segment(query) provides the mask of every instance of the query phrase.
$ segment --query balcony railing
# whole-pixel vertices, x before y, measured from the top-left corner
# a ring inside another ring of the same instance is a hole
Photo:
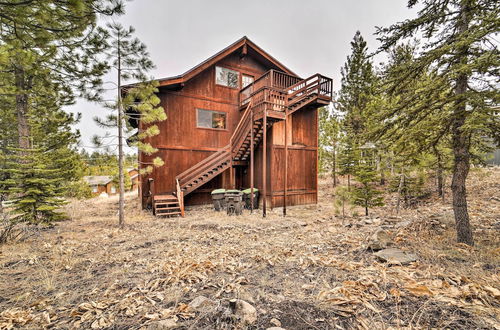
[[[277,90],[283,90],[301,81],[302,79],[298,77],[281,72],[273,70],[269,70],[251,84],[244,88],[240,92],[240,106],[243,106],[248,103],[253,94],[259,92],[263,88],[274,88]]]
[[[317,95],[319,98],[327,100],[332,98],[333,83],[331,79],[320,74],[316,74],[306,79],[302,79],[298,77],[274,70],[270,70],[257,79],[251,84],[240,91],[240,107],[244,107],[251,99],[253,103],[252,109],[257,116],[267,110],[283,112],[289,107],[296,104],[313,95]]]

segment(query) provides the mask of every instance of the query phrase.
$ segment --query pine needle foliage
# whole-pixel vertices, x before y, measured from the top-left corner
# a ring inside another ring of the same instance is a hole
[[[26,221],[32,223],[49,223],[62,217],[56,210],[61,204],[60,197],[64,189],[62,181],[76,176],[78,159],[74,146],[79,134],[70,127],[80,118],[67,114],[62,110],[63,106],[73,104],[77,95],[91,99],[98,99],[102,83],[101,77],[108,65],[99,58],[104,46],[101,30],[97,25],[98,15],[108,16],[123,13],[123,3],[118,0],[38,0],[34,1],[0,1],[0,153],[2,160],[0,166],[1,188],[5,198],[14,201],[15,221]]]
[[[375,183],[377,180],[377,174],[375,169],[370,165],[363,162],[358,168],[355,174],[355,179],[359,184],[354,186],[351,193],[352,203],[355,205],[363,207],[365,210],[365,215],[368,216],[370,208],[384,205],[383,199],[382,192],[375,188]]]
[[[150,59],[145,44],[133,35],[135,31],[133,27],[124,28],[120,23],[111,23],[106,25],[106,56],[116,74],[116,80],[115,84],[117,96],[113,102],[106,102],[105,107],[112,112],[105,119],[98,117],[94,118],[97,124],[105,128],[116,128],[117,132],[118,166],[119,200],[119,226],[123,228],[125,224],[124,205],[125,176],[124,171],[124,138],[127,131],[129,119],[139,120],[147,126],[143,130],[138,132],[135,136],[131,136],[128,140],[142,152],[150,156],[158,151],[147,141],[152,137],[159,134],[159,128],[152,123],[165,120],[166,116],[164,109],[160,105],[160,100],[156,94],[158,90],[158,82],[148,79],[147,72],[155,67]],[[110,143],[95,135],[93,143],[100,147],[107,146],[109,147]],[[157,156],[147,168],[151,171],[153,166],[163,166],[163,160]],[[132,85],[124,86],[124,82],[133,79],[139,82]]]
[[[500,28],[500,5],[499,1],[477,0],[410,0],[407,7],[422,6],[416,18],[403,21],[386,28],[379,28],[377,33],[382,44],[380,51],[387,51],[417,35],[423,35],[423,42],[418,48],[413,59],[394,67],[390,85],[398,88],[413,90],[413,93],[401,93],[402,99],[386,113],[384,121],[389,129],[395,125],[400,133],[420,122],[425,120],[428,125],[436,127],[437,136],[449,135],[453,152],[454,162],[452,185],[453,202],[458,242],[473,245],[474,241],[467,208],[466,180],[471,162],[471,150],[473,141],[488,136],[500,143],[500,119],[494,115],[494,107],[500,103],[500,95],[498,91],[500,58],[496,37]],[[420,80],[423,73],[428,73],[430,78],[428,83],[413,86],[415,82]]]
[[[10,177],[3,183],[4,192],[10,196],[13,203],[12,222],[25,222],[37,225],[48,225],[55,221],[61,220],[66,217],[62,212],[58,211],[61,206],[65,204],[63,197],[64,191],[63,187],[64,175],[59,168],[52,166],[51,162],[47,162],[47,155],[40,149],[23,149],[24,157],[24,161],[20,163],[17,162],[16,152],[11,154],[6,163],[6,169],[2,170]]]

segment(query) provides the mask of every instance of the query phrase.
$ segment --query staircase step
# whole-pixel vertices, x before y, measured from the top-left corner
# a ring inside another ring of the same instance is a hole
[[[160,203],[156,202],[154,203],[155,207],[163,206],[168,205],[173,205],[177,204],[178,206],[179,202],[177,201],[173,201],[171,202],[158,202]]]
[[[164,213],[157,213],[156,216],[160,216],[175,215],[181,215],[181,212],[166,212]]]
[[[176,206],[178,207],[168,207],[156,208],[157,212],[159,210],[179,210],[180,208],[180,206]]]

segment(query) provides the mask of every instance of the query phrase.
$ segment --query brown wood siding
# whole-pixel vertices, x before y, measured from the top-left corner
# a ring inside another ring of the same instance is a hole
[[[185,86],[179,91],[171,91],[164,88],[160,90],[159,97],[167,115],[167,120],[157,124],[161,133],[147,141],[160,151],[152,156],[142,154],[140,158],[141,162],[146,163],[151,162],[154,157],[160,156],[166,164],[162,167],[154,170],[152,174],[142,177],[142,191],[148,192],[148,178],[154,178],[154,194],[175,192],[175,177],[187,169],[229,143],[232,132],[238,123],[241,115],[238,106],[239,88],[233,88],[217,85],[215,81],[215,65],[239,71],[241,85],[241,74],[251,75],[257,78],[270,69],[250,56],[240,57],[238,53],[234,53],[209,68],[187,82]],[[229,188],[229,171],[227,171],[196,191],[186,196],[186,205],[202,203],[210,201],[209,190],[221,187]],[[222,130],[197,127],[196,118],[197,109],[213,110],[226,113],[226,130]],[[144,128],[142,122],[140,128]]]
[[[317,203],[317,142],[318,126],[317,117],[318,111],[314,108],[305,108],[294,113],[288,120],[287,126],[289,129],[288,150],[287,205],[295,205]],[[278,207],[283,205],[284,166],[284,157],[285,153],[284,144],[284,124],[281,121],[272,127],[273,152],[271,153],[272,179],[271,183],[272,189],[272,207]]]

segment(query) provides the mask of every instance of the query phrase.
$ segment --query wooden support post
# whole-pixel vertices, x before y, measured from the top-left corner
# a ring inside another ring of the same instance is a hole
[[[181,206],[181,217],[185,218],[184,203],[184,194],[181,190],[180,194],[180,198],[179,198],[181,203],[180,208]]]
[[[230,184],[230,189],[235,189],[235,168],[233,167],[233,163],[231,159],[229,175],[230,175],[230,179],[229,186]]]
[[[285,136],[284,137],[284,154],[285,152],[284,159],[284,180],[283,178],[284,183],[283,202],[283,216],[286,216],[287,210],[286,211],[287,195],[287,178],[288,158],[288,142],[287,135],[288,137],[287,126],[287,117],[286,110],[285,110],[284,131]]]
[[[263,137],[262,150],[263,154],[262,161],[262,179],[263,201],[262,206],[263,208],[263,217],[266,217],[266,210],[267,188],[267,176],[266,172],[267,162],[267,112],[268,111],[264,110],[263,123]]]
[[[250,125],[251,130],[250,135],[250,179],[251,195],[250,200],[251,198],[251,203],[250,212],[253,213],[254,203],[254,127],[253,129],[254,122],[254,118],[253,111],[252,109],[251,120],[251,127]]]
[[[151,207],[153,211],[153,215],[157,215],[155,214],[154,199],[154,179],[152,178],[150,178],[148,179],[149,187],[148,201],[146,203],[148,204],[150,198],[151,203]]]

